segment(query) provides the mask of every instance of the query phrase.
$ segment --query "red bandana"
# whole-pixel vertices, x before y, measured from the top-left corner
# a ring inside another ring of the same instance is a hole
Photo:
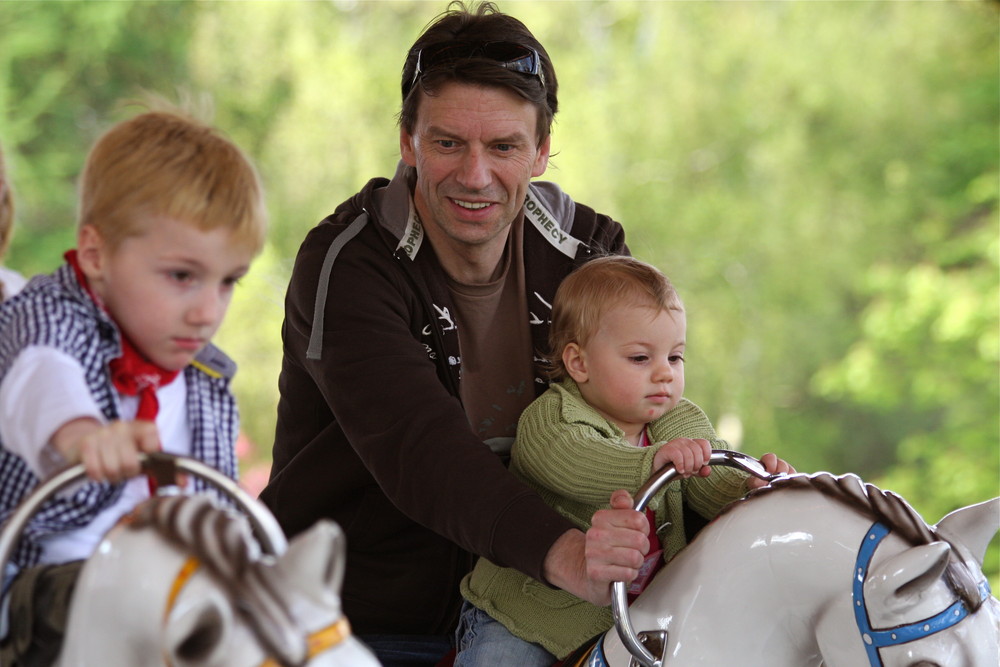
[[[145,359],[123,334],[122,339],[123,355],[109,362],[112,381],[117,390],[123,394],[133,396],[138,395],[139,403],[136,419],[154,421],[158,411],[157,389],[169,383],[175,379],[179,371],[168,371]]]

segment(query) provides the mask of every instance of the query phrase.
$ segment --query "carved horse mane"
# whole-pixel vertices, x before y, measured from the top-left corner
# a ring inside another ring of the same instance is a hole
[[[138,507],[126,522],[132,530],[151,528],[167,541],[190,555],[183,569],[189,573],[202,566],[231,598],[234,609],[252,629],[263,645],[283,664],[297,664],[307,650],[305,633],[300,631],[282,594],[281,573],[273,567],[274,559],[263,555],[246,519],[242,516],[222,509],[206,496],[156,496]]]
[[[726,507],[722,513],[728,512],[733,507],[753,497],[784,489],[814,489],[885,525],[912,546],[919,546],[942,540],[952,546],[949,562],[945,575],[954,591],[959,595],[971,611],[978,610],[983,601],[975,575],[970,568],[959,556],[962,551],[959,547],[926,522],[903,498],[891,491],[882,490],[852,474],[836,476],[826,472],[810,475],[799,474],[777,479],[767,486],[753,491],[741,500]]]

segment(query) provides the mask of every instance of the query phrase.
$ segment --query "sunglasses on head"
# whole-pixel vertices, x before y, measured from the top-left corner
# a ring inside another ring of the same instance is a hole
[[[410,52],[417,54],[417,59],[414,75],[406,91],[407,95],[423,74],[431,70],[474,58],[491,61],[508,70],[537,77],[544,88],[545,82],[539,54],[534,48],[511,42],[444,42]]]

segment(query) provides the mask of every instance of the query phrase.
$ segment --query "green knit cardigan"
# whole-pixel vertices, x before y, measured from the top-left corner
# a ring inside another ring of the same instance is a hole
[[[705,413],[692,402],[682,398],[674,409],[647,426],[651,446],[639,449],[626,441],[622,430],[585,403],[575,382],[569,379],[554,385],[526,409],[520,418],[511,461],[511,471],[538,491],[545,501],[585,531],[595,511],[609,507],[610,494],[621,487],[633,493],[651,476],[654,456],[659,445],[680,437],[708,439],[714,449],[730,449],[727,443],[719,439]],[[611,627],[613,621],[609,607],[598,607],[510,568],[500,567],[482,557],[460,585],[463,596],[522,639],[539,644],[560,659]],[[714,467],[709,477],[693,477],[673,483],[651,500],[648,506],[654,510],[666,561],[686,545],[682,501],[707,520],[713,518],[724,506],[746,494],[746,474],[728,467]]]

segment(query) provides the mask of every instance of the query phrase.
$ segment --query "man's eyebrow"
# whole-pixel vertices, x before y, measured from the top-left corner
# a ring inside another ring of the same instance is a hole
[[[514,143],[529,141],[529,135],[519,131],[508,135],[496,137],[491,140],[491,143]]]
[[[527,134],[520,132],[516,132],[509,135],[488,138],[488,144],[502,144],[504,143],[513,144],[525,143],[531,140]],[[445,128],[437,125],[429,125],[426,130],[426,134],[434,136],[443,137],[460,141],[465,141],[464,138]]]
[[[457,136],[450,131],[443,127],[436,125],[428,125],[426,129],[426,134],[435,135],[439,135],[443,136],[452,137]]]

